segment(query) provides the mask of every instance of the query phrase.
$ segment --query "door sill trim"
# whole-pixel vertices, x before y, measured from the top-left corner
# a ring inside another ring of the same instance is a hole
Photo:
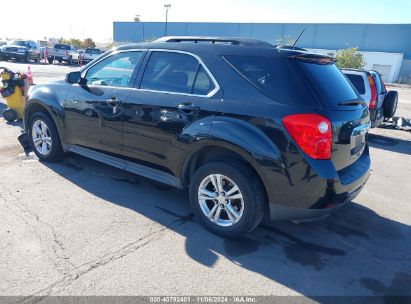
[[[182,185],[180,179],[168,173],[142,165],[131,162],[112,156],[86,148],[75,145],[66,145],[67,150],[71,152],[75,153],[94,160],[129,172],[158,182],[172,186],[176,188],[182,189]]]

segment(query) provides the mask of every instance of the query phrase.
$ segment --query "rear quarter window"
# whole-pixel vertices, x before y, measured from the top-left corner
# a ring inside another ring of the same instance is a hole
[[[345,74],[350,81],[352,83],[359,93],[360,94],[365,94],[366,91],[365,86],[364,79],[361,75],[351,74]]]
[[[287,59],[277,56],[246,56],[243,55],[239,56],[222,56],[236,71],[246,79],[255,87],[264,94],[277,102],[290,105],[309,107],[318,107],[318,103],[308,87],[307,83],[302,75],[301,70],[296,61]]]

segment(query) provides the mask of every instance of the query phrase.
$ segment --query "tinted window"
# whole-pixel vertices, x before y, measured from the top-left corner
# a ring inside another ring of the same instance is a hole
[[[301,75],[300,69],[295,60],[284,59],[280,57],[244,56],[223,56],[237,71],[257,88],[265,94],[277,102],[301,106],[307,106],[312,107],[317,105],[315,99],[308,89],[306,83]]]
[[[358,99],[357,94],[341,71],[333,64],[320,64],[301,62],[302,67],[307,71],[308,76],[312,79],[319,94],[324,104],[328,106],[334,106],[341,102],[346,101]]]
[[[192,93],[198,95],[206,95],[212,91],[215,87],[212,81],[209,76],[205,70],[201,65],[196,76],[195,81],[193,88]]]
[[[192,91],[194,81],[200,63],[192,56],[180,53],[166,52],[153,52],[145,70],[140,88],[143,89],[190,94]]]
[[[363,77],[361,75],[351,74],[345,74],[350,81],[354,86],[360,94],[365,94],[365,85]]]
[[[122,53],[118,53],[108,57],[98,63],[94,65],[87,71],[86,78],[88,85],[99,85],[108,86],[125,87],[130,86],[131,77],[136,66],[137,65],[142,54],[142,52],[124,52]]]

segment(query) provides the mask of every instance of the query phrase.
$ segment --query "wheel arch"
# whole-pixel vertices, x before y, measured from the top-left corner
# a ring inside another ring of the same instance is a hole
[[[24,128],[27,133],[28,127],[29,129],[30,118],[33,114],[37,112],[41,112],[47,114],[51,118],[57,129],[60,139],[62,139],[63,133],[63,126],[62,121],[60,117],[62,114],[61,109],[59,110],[56,106],[51,104],[47,104],[42,101],[38,99],[30,99],[27,103],[25,107],[24,116]]]

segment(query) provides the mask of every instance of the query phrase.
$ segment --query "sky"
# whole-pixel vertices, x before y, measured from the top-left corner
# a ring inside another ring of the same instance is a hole
[[[3,12],[1,17],[2,25],[7,25],[0,28],[0,38],[18,38],[38,40],[47,37],[60,38],[58,37],[83,39],[89,37],[98,42],[107,42],[112,40],[113,33],[113,21],[132,21],[135,15],[140,15],[141,21],[150,22],[165,22],[165,11],[164,4],[171,4],[168,17],[170,22],[245,22],[258,23],[263,22],[272,23],[281,22],[290,23],[294,22],[313,23],[411,23],[411,0],[405,0],[238,0],[123,0],[108,1],[104,0],[43,0],[37,1],[35,6],[33,0],[19,0],[18,16],[12,15],[13,9],[8,13]]]

